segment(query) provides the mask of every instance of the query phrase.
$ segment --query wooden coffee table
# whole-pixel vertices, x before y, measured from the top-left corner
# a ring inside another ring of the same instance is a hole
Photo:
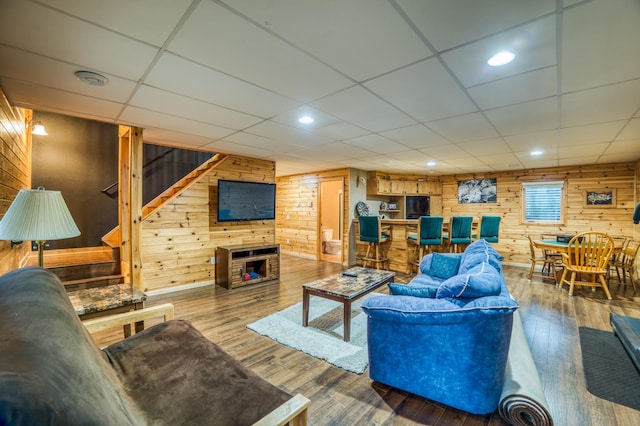
[[[347,270],[342,273],[333,275],[326,278],[314,281],[303,285],[303,312],[302,325],[306,327],[308,324],[310,295],[326,298],[343,303],[344,307],[344,341],[350,341],[351,309],[352,302],[371,292],[387,283],[391,281],[396,274],[393,272],[360,267],[354,267]],[[349,276],[344,274],[355,275]]]

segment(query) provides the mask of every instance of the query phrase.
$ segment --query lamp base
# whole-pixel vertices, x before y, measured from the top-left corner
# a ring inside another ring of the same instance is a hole
[[[44,260],[43,251],[44,245],[46,241],[42,240],[40,241],[36,241],[36,244],[38,248],[38,266],[44,268]]]

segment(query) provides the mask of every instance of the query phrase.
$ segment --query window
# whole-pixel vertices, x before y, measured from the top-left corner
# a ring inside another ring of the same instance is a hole
[[[527,182],[522,184],[522,204],[523,222],[556,223],[558,224],[563,222],[562,218],[564,185],[564,181],[550,181],[548,182]]]

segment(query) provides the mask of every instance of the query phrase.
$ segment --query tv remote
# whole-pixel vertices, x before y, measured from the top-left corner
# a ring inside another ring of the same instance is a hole
[[[342,276],[353,277],[357,277],[358,275],[357,273],[349,272],[343,272]]]

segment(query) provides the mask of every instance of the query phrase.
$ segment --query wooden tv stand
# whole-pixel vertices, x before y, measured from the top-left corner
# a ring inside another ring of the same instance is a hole
[[[253,245],[240,245],[234,246],[218,247],[216,253],[216,284],[226,288],[231,289],[251,284],[266,282],[278,282],[280,269],[280,244],[255,244]]]

